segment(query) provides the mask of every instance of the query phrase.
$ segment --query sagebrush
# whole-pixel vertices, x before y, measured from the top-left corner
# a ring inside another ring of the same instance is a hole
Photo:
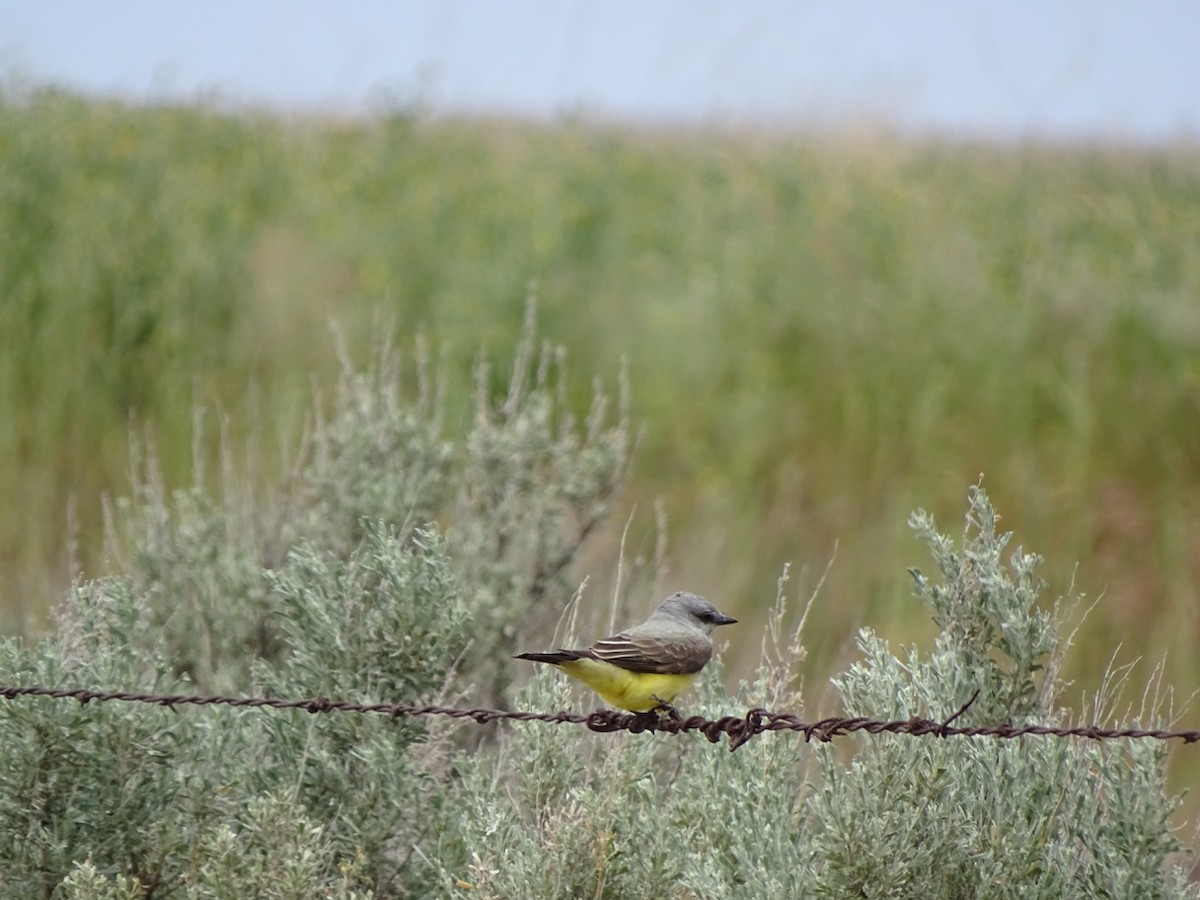
[[[807,745],[797,734],[764,734],[733,753],[694,736],[610,735],[533,723],[496,728],[363,716],[217,708],[171,711],[142,706],[23,700],[0,703],[0,878],[5,896],[78,898],[369,897],[443,896],[520,897],[1160,897],[1194,895],[1175,866],[1161,744],[858,736],[846,747]],[[591,701],[548,672],[531,678],[508,659],[517,644],[544,640],[577,590],[579,550],[609,510],[628,470],[631,434],[624,401],[611,408],[600,391],[584,423],[566,413],[563,361],[552,348],[539,348],[530,324],[505,386],[479,367],[472,417],[459,431],[446,427],[435,373],[422,353],[407,371],[389,347],[366,372],[347,371],[295,458],[284,490],[259,491],[231,463],[212,484],[167,492],[148,457],[136,492],[110,509],[114,575],[76,584],[57,611],[54,633],[36,644],[0,643],[0,682],[168,692],[225,691],[399,702],[437,699],[547,710]],[[1059,724],[1057,664],[1065,648],[1058,609],[1041,608],[1038,557],[1018,551],[1005,561],[1008,541],[982,488],[971,488],[966,532],[958,545],[921,512],[911,522],[931,550],[938,578],[913,573],[916,590],[940,632],[931,653],[893,652],[868,628],[859,635],[860,658],[833,681],[845,711],[873,717],[946,716],[979,690],[969,721]],[[709,667],[686,711],[717,716],[757,705],[800,712],[801,632],[783,579],[757,671],[728,696],[720,664]],[[1170,712],[1152,697],[1136,721],[1158,723]]]

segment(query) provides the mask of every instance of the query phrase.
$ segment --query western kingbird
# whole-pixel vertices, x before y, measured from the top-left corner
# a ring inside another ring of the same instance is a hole
[[[611,637],[599,640],[586,649],[520,654],[514,658],[551,664],[590,687],[608,704],[638,713],[664,709],[672,711],[671,702],[687,688],[712,657],[712,644],[709,637],[717,626],[736,623],[735,619],[721,613],[705,599],[692,593],[678,592],[670,596],[654,610],[646,621]]]

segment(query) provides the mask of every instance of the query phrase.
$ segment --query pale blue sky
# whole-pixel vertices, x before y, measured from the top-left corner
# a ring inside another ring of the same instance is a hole
[[[0,69],[36,81],[51,80],[85,89],[142,98],[187,97],[214,92],[224,100],[343,110],[368,110],[384,94],[421,100],[434,109],[551,115],[579,110],[632,119],[741,119],[787,127],[881,122],[912,129],[1009,136],[1086,136],[1163,140],[1200,135],[1200,0],[1009,0],[1003,3],[962,0],[799,2],[756,0],[737,2],[525,0],[322,3],[305,0],[219,0],[195,4],[145,0],[53,2],[0,2]]]

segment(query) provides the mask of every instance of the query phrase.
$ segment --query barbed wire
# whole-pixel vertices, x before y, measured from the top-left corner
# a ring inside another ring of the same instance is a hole
[[[1104,728],[1094,725],[1068,727],[1001,724],[961,727],[951,725],[977,700],[979,690],[951,716],[940,722],[917,716],[901,720],[881,720],[864,717],[829,717],[809,723],[790,713],[773,712],[761,707],[751,708],[742,716],[725,716],[714,720],[699,716],[684,717],[673,711],[666,715],[599,709],[586,715],[565,711],[546,713],[479,708],[465,709],[435,705],[369,704],[319,697],[304,699],[153,694],[118,691],[0,686],[0,698],[11,700],[26,696],[76,700],[83,704],[111,701],[150,704],[174,709],[179,706],[226,706],[240,708],[298,709],[314,714],[336,712],[385,715],[394,718],[430,715],[472,720],[480,724],[503,720],[585,725],[592,731],[603,733],[620,731],[677,734],[697,731],[715,744],[726,735],[732,752],[760,733],[790,731],[802,733],[807,741],[828,741],[857,732],[903,734],[914,736],[1017,738],[1027,736],[1077,737],[1093,740],[1135,739],[1180,740],[1187,744],[1200,743],[1200,731],[1173,731],[1161,729]]]

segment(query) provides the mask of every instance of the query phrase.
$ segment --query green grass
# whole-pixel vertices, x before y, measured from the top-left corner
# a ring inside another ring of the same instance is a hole
[[[762,622],[782,562],[819,569],[838,551],[809,632],[811,671],[826,674],[861,622],[898,639],[932,637],[900,572],[918,556],[903,522],[918,504],[946,517],[979,474],[1016,533],[1056,561],[1078,562],[1076,587],[1100,601],[1083,627],[1069,673],[1093,688],[1111,652],[1168,659],[1168,681],[1197,684],[1195,599],[1200,581],[1200,150],[1182,147],[1008,146],[905,140],[885,134],[815,137],[428,119],[399,112],[364,121],[289,120],[191,107],[141,108],[10,86],[0,103],[0,457],[2,607],[9,630],[36,629],[69,576],[69,505],[78,525],[78,562],[86,573],[100,571],[101,496],[126,492],[130,433],[151,432],[168,485],[185,481],[195,451],[212,456],[217,426],[196,437],[193,407],[219,405],[234,436],[252,434],[269,453],[304,424],[311,387],[331,385],[337,368],[329,322],[336,321],[352,358],[363,360],[381,321],[405,338],[420,329],[446,361],[449,431],[469,421],[468,362],[480,349],[499,363],[511,356],[529,284],[536,283],[541,331],[567,348],[576,370],[612,378],[627,359],[642,439],[624,509],[635,507],[630,550],[646,546],[658,498],[670,524],[671,584],[704,592],[752,622]],[[617,542],[627,512],[604,530],[601,542]],[[583,412],[584,382],[569,397]]]

